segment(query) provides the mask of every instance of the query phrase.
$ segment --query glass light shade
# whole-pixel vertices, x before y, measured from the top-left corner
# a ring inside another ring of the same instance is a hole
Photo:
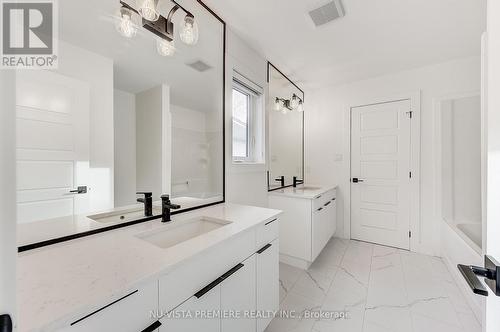
[[[163,39],[158,38],[157,41],[157,50],[160,55],[165,56],[173,56],[175,53],[175,46],[174,41],[170,41]]]
[[[138,11],[143,18],[149,21],[157,21],[159,17],[159,13],[157,11],[156,5],[156,1],[154,0],[137,0],[138,5],[139,7]]]
[[[279,111],[278,112],[283,110],[284,109],[284,105],[283,101],[278,98],[276,98],[275,101],[275,103],[274,107],[275,111]]]
[[[302,101],[300,101],[298,105],[297,110],[299,112],[304,112],[304,106]]]
[[[290,105],[292,108],[292,109],[296,110],[298,108],[299,104],[299,98],[298,96],[294,94],[291,100]]]
[[[282,114],[285,115],[287,114],[289,110],[285,107],[283,107],[281,111]]]
[[[180,31],[180,37],[182,41],[183,42],[188,45],[194,45],[198,42],[199,34],[198,26],[196,22],[193,17],[189,16],[186,16],[182,27]]]
[[[131,38],[135,36],[137,32],[137,28],[135,24],[132,19],[132,11],[124,7],[122,7],[119,11],[119,20],[116,25],[116,28],[119,33],[123,36],[129,38]]]

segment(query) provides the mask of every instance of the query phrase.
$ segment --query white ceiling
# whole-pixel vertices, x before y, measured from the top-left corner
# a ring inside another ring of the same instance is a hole
[[[221,16],[242,37],[277,66],[304,87],[314,88],[327,84],[341,84],[448,60],[454,58],[480,55],[480,38],[486,23],[486,0],[342,0],[346,13],[345,17],[318,28],[314,27],[307,12],[324,4],[329,0],[253,0],[249,1],[205,0],[205,3]]]

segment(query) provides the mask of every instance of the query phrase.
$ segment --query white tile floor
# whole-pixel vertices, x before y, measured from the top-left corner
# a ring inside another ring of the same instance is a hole
[[[336,239],[330,241],[308,272],[280,263],[280,296],[281,310],[291,312],[297,316],[303,316],[309,312],[343,314],[343,317],[283,318],[275,318],[265,332],[335,332],[435,332],[481,332],[481,327],[441,259],[361,242]]]

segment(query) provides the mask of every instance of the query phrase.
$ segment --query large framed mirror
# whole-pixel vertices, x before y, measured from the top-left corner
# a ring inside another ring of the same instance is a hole
[[[304,112],[305,94],[300,88],[277,68],[270,61],[268,64],[268,77],[269,99],[267,107],[269,126],[269,139],[268,158],[269,162],[268,177],[268,190],[271,191],[291,186],[303,183],[304,179]]]
[[[66,0],[59,3],[58,69],[52,70],[26,70],[17,72],[17,178],[18,242],[20,251],[117,228],[162,217],[161,196],[168,195],[172,205],[180,205],[174,214],[224,202],[224,109],[225,23],[199,0],[158,0],[152,23],[139,15],[145,2],[137,0]],[[147,211],[146,203],[152,199],[152,211]]]

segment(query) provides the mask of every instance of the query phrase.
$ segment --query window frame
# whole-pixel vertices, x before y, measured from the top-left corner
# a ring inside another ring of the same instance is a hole
[[[248,100],[247,117],[247,157],[234,156],[234,132],[233,134],[234,123],[233,109],[231,109],[231,146],[232,150],[231,155],[232,162],[235,164],[254,164],[261,163],[262,156],[258,156],[257,141],[257,133],[256,129],[258,125],[258,113],[263,111],[263,106],[264,94],[262,88],[235,71],[232,82],[231,93],[235,90],[247,96]]]

